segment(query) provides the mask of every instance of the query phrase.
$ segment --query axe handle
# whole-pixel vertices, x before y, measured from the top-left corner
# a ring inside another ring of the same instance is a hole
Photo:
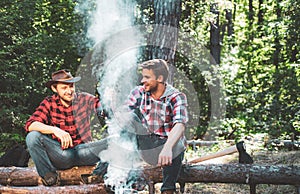
[[[193,163],[197,163],[207,160],[223,156],[235,153],[235,152],[239,152],[238,151],[235,144],[234,146],[229,147],[215,153],[210,154],[203,156],[200,157],[192,160],[190,161],[187,162],[191,164]]]

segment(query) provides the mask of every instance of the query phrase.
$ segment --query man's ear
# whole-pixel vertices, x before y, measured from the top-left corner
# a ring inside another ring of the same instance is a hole
[[[157,79],[158,82],[163,83],[164,81],[163,82],[164,79],[162,75],[159,75]]]
[[[53,92],[57,93],[57,90],[55,86],[53,85],[51,85],[51,88]]]

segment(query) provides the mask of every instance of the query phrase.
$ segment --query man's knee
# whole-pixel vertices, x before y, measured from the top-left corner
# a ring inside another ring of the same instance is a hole
[[[40,140],[40,138],[42,134],[40,132],[36,131],[32,131],[28,133],[26,137],[26,144],[29,149],[31,148],[29,147],[35,146]]]

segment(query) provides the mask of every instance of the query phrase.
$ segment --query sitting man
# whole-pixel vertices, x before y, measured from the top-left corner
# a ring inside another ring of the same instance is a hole
[[[45,98],[26,122],[25,129],[28,133],[26,138],[26,142],[29,152],[38,172],[42,179],[43,184],[47,186],[60,185],[60,180],[57,171],[70,168],[75,166],[94,165],[101,159],[97,156],[101,151],[107,149],[107,141],[103,140],[92,142],[90,126],[90,117],[92,113],[97,113],[98,115],[102,113],[102,109],[99,98],[87,93],[79,92],[75,92],[75,83],[82,79],[79,77],[74,77],[66,70],[60,70],[52,74],[52,79],[45,84],[49,88],[55,93],[53,95]]]
[[[143,126],[136,125],[137,141],[138,147],[144,160],[150,164],[160,166],[163,168],[163,183],[161,188],[161,192],[167,194],[174,193],[176,189],[175,185],[181,169],[185,146],[185,136],[184,138],[185,125],[188,120],[186,96],[170,85],[166,83],[169,72],[169,68],[166,61],[159,59],[155,59],[144,62],[139,65],[142,71],[142,86],[138,86],[132,90],[126,103],[131,111],[136,115]]]

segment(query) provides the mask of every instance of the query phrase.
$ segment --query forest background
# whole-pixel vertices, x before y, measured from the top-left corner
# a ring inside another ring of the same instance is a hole
[[[299,139],[300,131],[300,56],[299,52],[300,48],[300,2],[296,0],[248,0],[216,1],[187,0],[180,2],[180,14],[179,29],[184,32],[183,36],[179,36],[178,41],[184,41],[184,35],[191,37],[195,40],[189,53],[176,54],[175,66],[186,74],[197,93],[199,108],[199,114],[196,119],[198,124],[189,129],[189,139],[204,139],[209,131],[213,131],[213,139],[232,139],[236,140],[257,134],[265,134],[268,138],[285,139]],[[75,74],[84,56],[91,50],[86,37],[88,22],[87,17],[75,11],[76,6],[80,1],[62,0],[1,0],[0,5],[0,81],[0,100],[1,104],[0,115],[0,153],[9,148],[17,142],[23,143],[26,134],[23,128],[26,121],[45,96],[52,93],[42,85],[50,78],[50,73],[56,70],[64,68],[69,69]],[[210,80],[212,71],[201,72],[194,68],[193,62],[188,61],[185,56],[196,55],[203,45],[213,53],[217,47],[218,54],[215,60],[217,64],[215,70],[222,81],[223,106],[226,106],[226,111],[216,126],[211,123],[211,111],[212,107],[210,85],[214,85],[216,80]],[[155,1],[142,0],[137,2],[138,13],[135,24],[153,24],[155,20]],[[96,7],[90,7],[87,12],[91,11]],[[218,32],[212,31],[215,26]]]

